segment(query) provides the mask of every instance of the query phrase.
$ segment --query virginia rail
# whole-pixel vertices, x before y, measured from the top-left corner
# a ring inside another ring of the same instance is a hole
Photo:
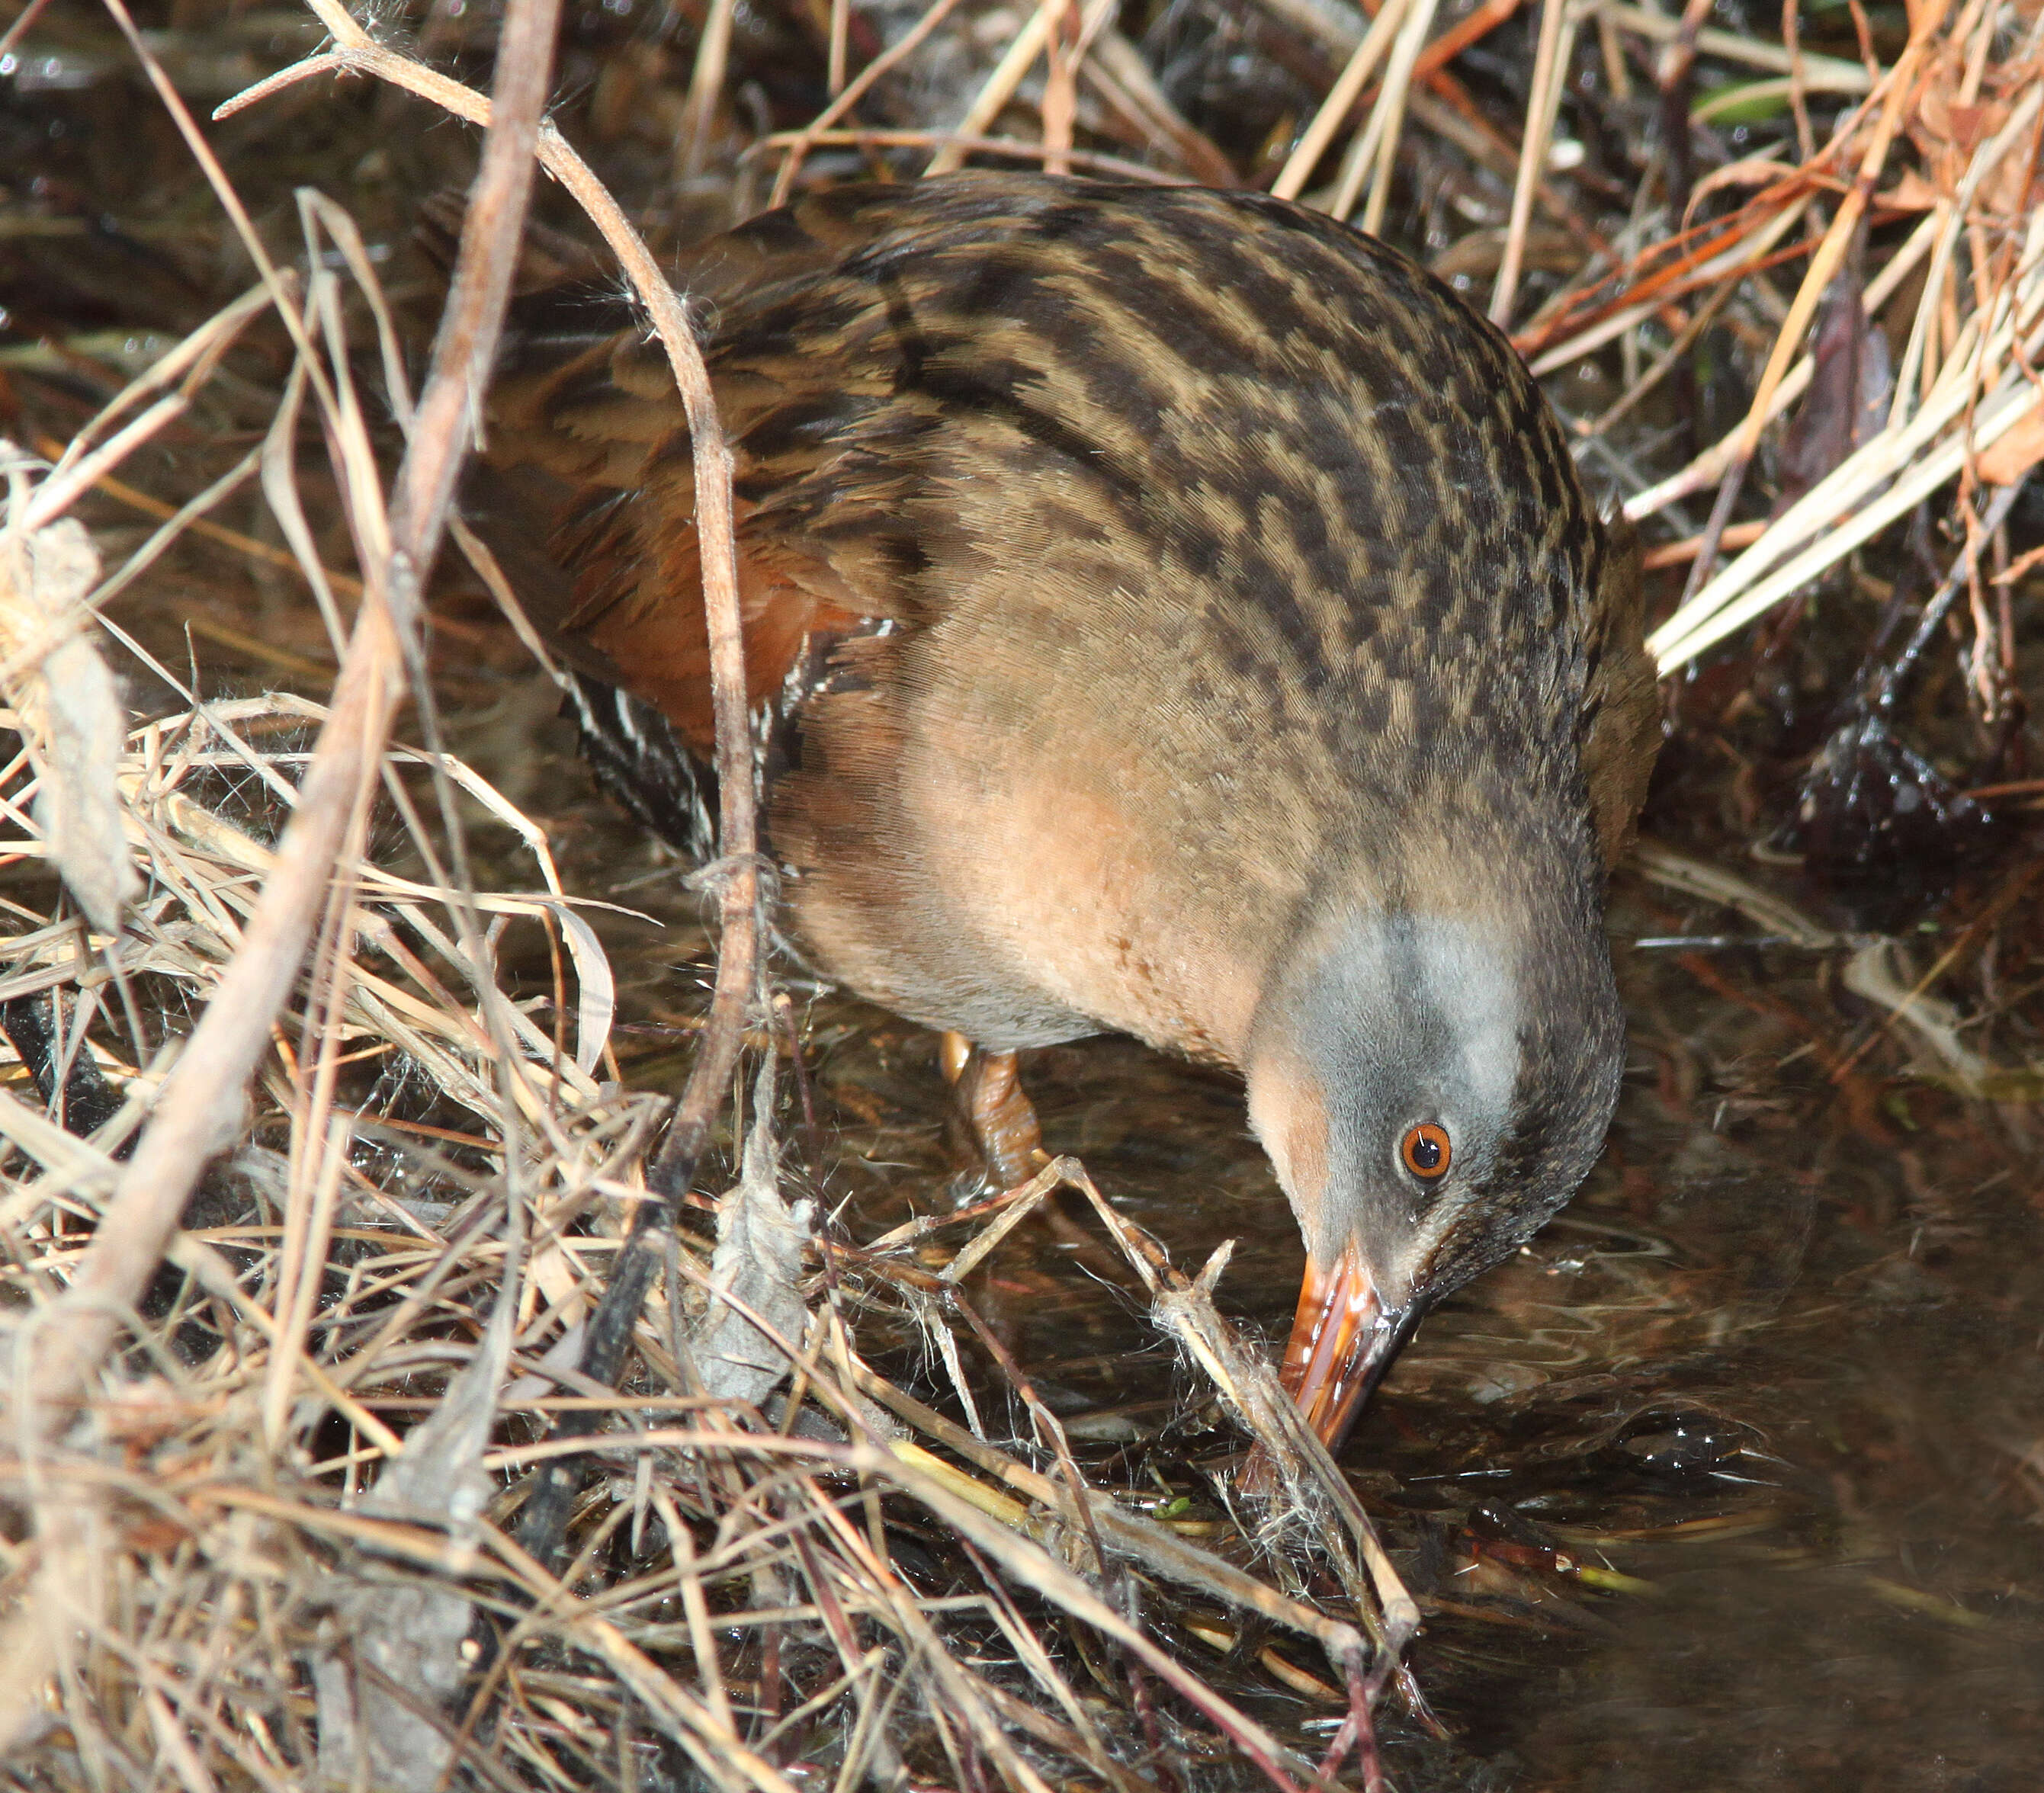
[[[829,979],[980,1050],[966,1077],[997,1176],[1024,1169],[1034,1123],[1012,1082],[1014,1052],[1113,1029],[1243,1073],[1251,1119],[1303,1230],[1310,1259],[1283,1368],[1287,1387],[1331,1447],[1429,1306],[1523,1242],[1579,1185],[1600,1150],[1620,1078],[1623,1027],[1602,924],[1605,873],[1639,806],[1658,731],[1630,537],[1597,516],[1545,401],[1508,344],[1444,286],[1380,244],[1313,211],[1254,194],[978,174],[901,186],[846,186],[761,217],[691,252],[682,271],[734,451],[749,697],[763,713],[768,833],[793,943]],[[478,512],[529,605],[575,665],[585,742],[605,778],[652,824],[685,843],[700,835],[712,728],[687,431],[662,355],[610,283],[527,294],[494,394]]]

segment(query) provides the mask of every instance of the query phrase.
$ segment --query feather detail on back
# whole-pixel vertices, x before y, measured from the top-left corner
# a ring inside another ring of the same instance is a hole
[[[1652,675],[1639,643],[1637,556],[1596,516],[1550,411],[1511,347],[1443,286],[1385,248],[1316,213],[1256,195],[970,175],[911,186],[840,189],[758,218],[695,252],[685,283],[733,451],[748,700],[785,720],[766,813],[797,934],[830,973],[900,1012],[1004,1046],[1117,1026],[1184,1050],[1234,1058],[1270,954],[1330,880],[1369,900],[1447,908],[1479,901],[1493,867],[1542,864],[1570,881],[1601,873],[1638,809],[1652,725]],[[689,437],[663,359],[615,290],[585,284],[521,298],[492,404],[481,513],[559,567],[534,610],[578,669],[654,706],[684,747],[706,754],[712,736]]]

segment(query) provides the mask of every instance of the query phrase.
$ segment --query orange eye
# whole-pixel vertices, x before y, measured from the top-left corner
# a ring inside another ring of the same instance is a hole
[[[1417,1177],[1431,1182],[1445,1174],[1451,1162],[1452,1150],[1449,1135],[1441,1126],[1432,1123],[1422,1123],[1408,1129],[1400,1144],[1400,1158],[1406,1169]]]

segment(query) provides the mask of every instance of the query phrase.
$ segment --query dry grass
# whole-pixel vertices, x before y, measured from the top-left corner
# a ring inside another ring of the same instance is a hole
[[[749,816],[727,810],[718,998],[664,1157],[663,1093],[620,1088],[608,1036],[616,1008],[596,906],[562,888],[544,830],[440,745],[413,570],[431,559],[523,198],[482,216],[482,273],[415,410],[374,262],[345,211],[309,195],[294,256],[240,213],[231,170],[206,171],[261,283],[159,360],[45,463],[11,451],[0,673],[23,747],[0,775],[0,847],[16,868],[0,983],[16,1055],[53,1091],[1,1090],[0,1752],[25,1786],[1171,1786],[1190,1764],[1281,1787],[1378,1780],[1372,1714],[1418,1621],[1347,1484],[1215,1307],[1065,1159],[997,1200],[855,1244],[783,1198]],[[1388,0],[1372,23],[1335,0],[1241,13],[1292,47],[1273,86],[1311,91],[1247,152],[1217,145],[1184,114],[1119,29],[1112,8],[1047,2],[988,29],[989,14],[942,0],[854,70],[847,5],[811,21],[827,44],[828,109],[795,128],[762,117],[734,79],[734,6],[713,0],[691,59],[621,72],[680,188],[735,210],[901,151],[933,172],[974,157],[1141,178],[1242,179],[1383,226],[1404,169],[1447,162],[1495,221],[1446,250],[1539,371],[1615,358],[1623,371],[1596,413],[1572,416],[1587,455],[1641,520],[1714,494],[1712,516],[1654,551],[1692,588],[1653,637],[1671,672],[1715,647],[1927,502],[1945,520],[1976,716],[2007,714],[2016,669],[2006,524],[2020,478],[2043,451],[2038,24],[1984,0],[1921,8],[1885,63],[1702,30],[1641,9],[1546,1],[1516,117],[1472,94],[1453,59],[1507,25],[1511,0],[1443,21],[1431,0]],[[1087,1482],[1051,1411],[979,1319],[964,1283],[1054,1189],[1076,1190],[1152,1300],[1157,1321],[1281,1469],[1283,1523],[1147,1518]],[[143,654],[85,625],[188,531],[289,570],[321,615],[341,674],[330,702],[209,699],[132,726],[100,659]],[[1609,88],[1669,119],[1787,108],[1795,136],[1697,175],[1650,151],[1623,231],[1587,223],[1608,196],[1556,134],[1590,34]],[[678,314],[624,213],[526,94],[524,140],[584,207],[640,287],[671,355],[705,457],[697,488],[728,505],[707,388]],[[236,109],[374,76],[478,121],[481,98],[321,0],[329,44],[236,102]],[[1685,460],[1639,432],[1708,332],[1730,332],[1748,374],[1744,417]],[[174,507],[117,477],[152,435],[235,406],[253,447],[206,490]],[[860,1354],[863,1327],[920,1327],[974,1423],[963,1428]],[[102,578],[67,513],[94,488],[155,507],[162,526]],[[687,1196],[752,1026],[743,1175],[720,1202]],[[1735,520],[1778,419],[1829,446],[1777,515]],[[954,1333],[1001,1361],[1032,1434],[1005,1446],[983,1435]],[[1339,1720],[1322,1760],[1245,1710],[1242,1687],[1278,1688]],[[613,1263],[636,1254],[644,1273],[618,1323],[624,1374],[590,1380]],[[565,1553],[524,1530],[536,1469],[571,1462]],[[1862,351],[1892,307],[1902,351],[1878,415],[1862,413]],[[530,873],[514,889],[478,888],[469,859],[478,835],[516,841]],[[236,340],[283,331],[271,374],[221,395]],[[283,545],[206,516],[259,485]],[[386,479],[370,418],[406,420],[411,450]],[[501,969],[525,933],[553,987],[536,996]],[[352,570],[340,570],[313,474],[345,513]],[[1873,999],[1907,1023],[1925,1021],[1891,974]],[[1182,1640],[1232,1651],[1222,1690]],[[177,85],[129,30],[162,105]],[[13,9],[9,42],[33,43],[39,8]]]
[[[360,861],[344,933],[284,1019],[240,1146],[215,1165],[186,1231],[130,1331],[134,1352],[54,1442],[11,1450],[6,1485],[30,1529],[9,1554],[8,1731],[35,1780],[136,1780],[189,1754],[196,1783],[298,1783],[313,1764],[337,1783],[430,1786],[446,1766],[491,1783],[581,1784],[679,1748],[718,1786],[782,1787],[790,1758],[859,1780],[900,1761],[1029,1787],[1084,1771],[1120,1785],[1151,1745],[1075,1693],[1040,1633],[1078,1621],[1132,1678],[1155,1676],[1284,1782],[1285,1749],[1132,1624],[1119,1603],[1151,1578],[1285,1626],[1308,1645],[1307,1668],[1276,1657],[1297,1685],[1324,1685],[1328,1655],[1363,1689],[1371,1653],[1362,1635],[1085,1487],[1065,1453],[1062,1479],[947,1422],[863,1364],[851,1341],[875,1303],[936,1313],[982,1253],[968,1249],[932,1276],[907,1249],[986,1213],[949,1215],[860,1251],[838,1249],[798,1288],[790,1355],[813,1420],[704,1392],[708,1243],[690,1239],[639,1323],[632,1392],[589,1392],[566,1369],[628,1213],[644,1200],[643,1150],[662,1104],[596,1082],[610,1008],[602,948],[553,879],[543,837],[471,774],[447,763],[459,785],[532,843],[536,893],[455,892]],[[86,1141],[10,1096],[0,1116],[22,1160],[2,1220],[15,1261],[17,1369],[82,1252],[161,1074],[97,1046],[110,1004],[202,1004],[236,951],[274,848],[222,810],[288,804],[306,755],[267,744],[324,720],[317,706],[279,697],[204,707],[136,731],[117,768],[127,831],[150,892],[117,939],[71,919],[15,938],[9,996],[49,1003],[123,1104]],[[615,1422],[558,1577],[512,1542],[521,1471],[551,1454],[535,1424],[590,1406]],[[502,926],[547,927],[574,975],[551,1008],[576,1024],[556,1038],[494,989],[490,965],[463,948],[463,910]],[[889,1531],[916,1508],[982,1580],[978,1591],[928,1597],[890,1562]],[[432,1096],[430,1123],[358,1108],[317,1074],[330,1042],[334,1085],[353,1088],[379,1064]],[[1238,1400],[1272,1405],[1269,1369],[1238,1346],[1197,1290],[1158,1286],[1261,1384]],[[985,1210],[1019,1217],[1077,1167],[1064,1161]],[[386,776],[424,806],[419,754],[393,749]],[[422,1710],[421,1689],[467,1700],[466,1725]],[[970,1667],[1006,1638],[1013,1675]],[[20,762],[10,779],[21,824],[33,791]],[[425,858],[439,843],[408,833],[398,856]],[[1047,1444],[1058,1422],[1032,1402]]]

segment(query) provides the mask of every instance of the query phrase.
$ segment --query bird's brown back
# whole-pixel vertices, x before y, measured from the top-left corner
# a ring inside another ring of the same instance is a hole
[[[1181,1048],[1234,1058],[1270,946],[1331,877],[1387,902],[1453,904],[1493,858],[1549,853],[1573,874],[1600,877],[1639,804],[1655,730],[1651,674],[1640,644],[1637,559],[1593,510],[1547,407],[1512,350],[1442,286],[1389,251],[1314,212],[1253,195],[984,175],[897,188],[846,188],[752,221],[693,257],[686,281],[736,455],[750,681],[756,700],[801,680],[797,762],[775,785],[770,820],[800,931],[826,969],[913,1017],[1007,1045],[1117,1025]],[[583,294],[532,305],[492,405],[491,459],[550,518],[548,551],[571,572],[553,620],[604,670],[706,746],[709,717],[687,437],[661,356],[612,301]],[[800,660],[817,640],[836,643],[826,666]]]

